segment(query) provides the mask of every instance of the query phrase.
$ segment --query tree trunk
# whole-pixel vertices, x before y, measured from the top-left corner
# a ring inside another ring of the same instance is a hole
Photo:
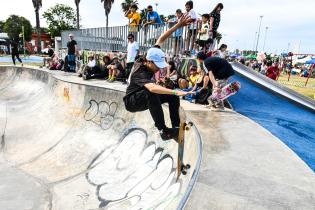
[[[80,28],[80,26],[79,21],[80,23],[79,17],[80,19],[79,10],[79,5],[76,6],[77,12],[77,28],[79,31]]]
[[[36,25],[38,38],[37,43],[37,53],[40,54],[41,52],[41,44],[40,29],[40,25],[39,10],[37,9],[35,10],[36,16]]]
[[[108,14],[106,14],[106,38],[108,38]]]

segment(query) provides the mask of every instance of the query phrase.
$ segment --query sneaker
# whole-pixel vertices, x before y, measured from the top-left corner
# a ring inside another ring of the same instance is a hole
[[[166,141],[167,140],[173,139],[176,140],[178,138],[179,130],[178,128],[166,128],[168,127],[165,128],[161,130],[160,131],[160,135],[162,139],[162,140]]]

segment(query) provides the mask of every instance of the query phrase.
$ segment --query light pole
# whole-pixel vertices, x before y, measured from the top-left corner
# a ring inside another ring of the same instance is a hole
[[[254,52],[255,48],[256,40],[258,32],[255,32],[255,35],[253,44],[253,48],[252,48]]]
[[[155,0],[154,3],[156,7],[156,12],[158,9],[158,0]]]
[[[260,18],[259,28],[258,33],[257,41],[255,50],[257,53],[259,41],[260,35],[261,26],[263,15],[261,15]]]
[[[265,37],[263,47],[263,51],[265,51],[265,47],[267,35],[267,30],[268,32],[269,27],[264,28],[266,29],[265,32]]]

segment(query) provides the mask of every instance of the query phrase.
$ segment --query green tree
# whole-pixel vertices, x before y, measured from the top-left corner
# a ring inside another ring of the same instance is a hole
[[[137,0],[125,0],[125,1],[121,3],[121,6],[124,13],[126,13],[129,9],[131,5],[137,5],[139,4]]]
[[[41,47],[40,30],[40,25],[39,10],[42,6],[42,0],[32,0],[35,11],[36,19],[36,26],[38,37],[37,44],[38,42],[37,48],[37,52],[40,53],[41,51]]]
[[[217,44],[218,46],[222,38],[222,34],[218,32],[217,33],[215,38],[217,42]]]
[[[106,18],[106,27],[108,27],[108,17],[110,13],[112,6],[114,2],[114,0],[101,0],[101,3],[104,3],[103,5],[104,5],[105,14]]]
[[[48,25],[48,29],[52,37],[59,36],[61,35],[61,31],[75,29],[76,27],[76,15],[74,9],[69,6],[62,4],[56,4],[56,5],[50,8],[46,11],[44,12],[43,17],[45,18]]]
[[[26,41],[30,41],[32,37],[32,27],[30,21],[23,17],[22,17],[15,15],[11,15],[5,22],[3,27],[4,31],[5,32],[7,33],[10,39],[14,39],[18,40],[19,38],[19,36],[22,32],[22,26],[24,26],[24,33],[25,39]]]
[[[147,20],[147,8],[143,9],[140,11],[141,22],[140,20],[141,23],[145,23]]]
[[[77,29],[80,29],[80,23],[79,25],[80,20],[80,16],[79,9],[80,0],[75,0],[76,9],[77,19],[76,17],[77,22],[76,20],[77,24]]]

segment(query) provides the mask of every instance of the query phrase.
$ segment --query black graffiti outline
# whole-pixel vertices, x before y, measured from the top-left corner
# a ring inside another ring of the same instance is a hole
[[[118,103],[116,102],[112,102],[110,103],[106,101],[102,101],[98,102],[93,99],[89,101],[89,106],[85,112],[84,117],[86,121],[92,122],[100,126],[103,130],[107,130],[111,128],[116,120],[121,120],[124,124],[125,122],[124,118],[116,117],[116,113],[118,108]],[[93,103],[96,107],[96,110],[93,110]],[[93,112],[92,113],[90,117],[88,115],[91,110]],[[98,121],[98,117],[99,115],[99,119]]]
[[[96,195],[100,203],[99,204],[99,208],[103,208],[105,207],[111,203],[122,201],[127,198],[128,198],[129,193],[138,185],[136,183],[134,187],[133,187],[125,194],[123,198],[116,200],[107,200],[103,199],[100,195],[100,190],[102,186],[107,184],[107,182],[100,184],[94,184],[92,180],[90,180],[89,176],[90,170],[91,170],[101,163],[96,163],[98,159],[106,150],[103,150],[92,160],[87,169],[87,171],[85,175],[86,178],[88,183],[96,187]],[[174,160],[172,156],[168,154],[163,154],[164,149],[160,147],[156,147],[154,154],[152,157],[152,159],[148,160],[148,162],[153,160],[154,156],[159,153],[160,153],[159,159],[156,164],[156,169],[160,163],[165,159],[169,158],[172,160],[172,164],[171,168],[172,168],[168,177],[161,185],[162,187],[167,180],[171,175],[172,173],[176,171],[174,167]],[[123,134],[119,141],[119,143],[115,146],[119,147],[117,146],[131,133],[137,131],[143,132],[145,134],[145,138],[146,138],[145,142],[147,142],[144,147],[142,152],[144,151],[149,147],[153,145],[157,145],[153,142],[148,142],[148,135],[147,131],[141,128],[131,128]],[[144,177],[142,181],[154,173],[154,169],[153,171],[149,173],[146,177]],[[159,187],[155,188],[153,188],[151,184],[147,187],[153,190],[155,190],[159,189]],[[132,197],[138,197],[140,201],[141,199],[141,195],[135,195]],[[115,149],[111,151],[111,152],[107,157],[114,152]],[[173,183],[176,182],[175,179]],[[167,200],[171,198],[166,199]]]

